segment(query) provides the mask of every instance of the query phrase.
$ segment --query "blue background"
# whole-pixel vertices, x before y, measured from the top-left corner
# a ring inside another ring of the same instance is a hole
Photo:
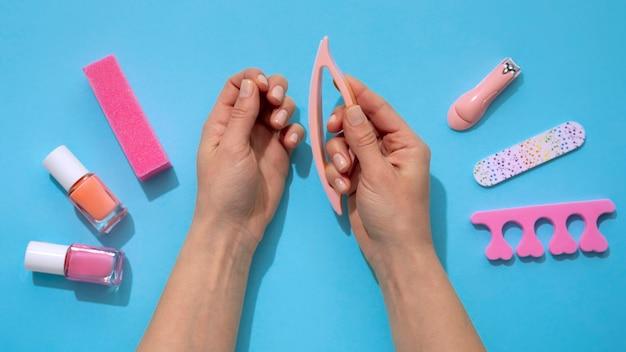
[[[457,291],[489,351],[626,350],[623,333],[626,322],[626,244],[622,216],[607,217],[600,225],[610,244],[609,255],[559,258],[492,264],[483,255],[490,233],[470,225],[468,217],[477,210],[561,201],[612,198],[620,211],[626,203],[625,123],[626,62],[626,3],[621,1],[513,1],[393,1],[227,2],[177,2],[165,3],[114,1],[58,1],[36,2],[2,0],[0,4],[0,144],[1,153],[0,244],[4,255],[0,267],[0,349],[5,350],[131,350],[136,346],[153,311],[189,227],[195,195],[195,154],[202,124],[227,76],[247,66],[259,66],[269,73],[280,72],[289,78],[289,92],[301,108],[297,117],[305,122],[310,71],[319,40],[328,33],[337,63],[385,96],[432,147],[432,217],[438,252]],[[310,146],[304,145],[296,152],[288,192],[255,257],[241,323],[238,351],[378,351],[393,350],[381,293],[344,220],[334,217],[311,166]],[[174,165],[174,170],[143,185],[134,177],[80,68],[110,53],[115,53]],[[40,164],[44,156],[58,144],[67,144],[126,204],[132,215],[109,237],[95,237]],[[128,253],[126,280],[118,293],[23,270],[23,252],[29,240],[116,246]],[[576,120],[586,127],[588,140],[581,150],[492,189],[483,189],[471,178],[472,165],[482,157],[568,120]],[[523,73],[491,107],[482,123],[466,134],[448,130],[445,118],[449,105],[508,55],[522,65]],[[538,229],[542,242],[548,243],[552,226],[543,223]],[[513,245],[519,241],[520,230],[512,227],[504,235]],[[582,220],[570,222],[573,233],[581,233]],[[328,93],[326,101],[333,104],[337,93]]]

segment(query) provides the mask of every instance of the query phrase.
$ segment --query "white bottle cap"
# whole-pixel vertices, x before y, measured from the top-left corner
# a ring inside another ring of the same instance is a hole
[[[89,172],[75,156],[65,145],[61,145],[48,154],[44,160],[43,163],[46,168],[62,187],[67,191],[82,177],[89,173]]]
[[[34,241],[30,241],[26,249],[24,263],[26,269],[30,271],[61,275],[65,275],[65,260],[69,245],[60,245],[51,243]]]

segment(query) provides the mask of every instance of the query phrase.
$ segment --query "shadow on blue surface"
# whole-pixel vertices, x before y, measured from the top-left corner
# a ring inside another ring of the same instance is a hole
[[[521,257],[519,258],[521,262],[526,263],[544,263],[546,258],[545,253],[539,257],[534,257],[530,256],[526,257]]]
[[[489,263],[493,266],[509,266],[513,265],[516,260],[516,255],[514,255],[508,260],[499,259],[495,260],[489,260]]]
[[[311,168],[312,160],[312,151],[310,145],[303,143],[298,146],[296,150],[294,150],[292,158],[294,161],[294,169],[300,178],[304,178],[308,177]]]
[[[447,240],[448,236],[447,229],[447,197],[445,189],[443,185],[439,179],[431,174],[430,179],[430,212],[432,236],[435,249],[444,270],[447,270]]]
[[[268,226],[262,240],[257,249],[254,256],[249,275],[248,282],[238,336],[237,347],[237,351],[250,351],[250,338],[255,311],[256,302],[263,277],[267,272],[274,261],[277,244],[283,229],[289,201],[290,186],[294,176],[294,171],[300,178],[305,178],[309,175],[312,164],[312,157],[311,148],[307,143],[303,143],[294,150],[292,157],[293,170],[289,174],[285,186],[285,190],[278,208],[271,223]],[[292,122],[300,122],[300,117],[299,109],[296,109],[292,118]]]
[[[579,257],[580,253],[577,249],[575,252],[570,254],[566,253],[556,255],[552,255],[552,256],[555,260],[560,261],[573,260]]]
[[[341,197],[341,198],[343,213],[342,215],[338,215],[337,213],[333,212],[334,217],[335,216],[336,220],[340,227],[340,228],[346,236],[350,236],[351,234],[351,226],[349,221],[348,212],[348,197],[344,196]],[[329,202],[329,206],[330,208],[330,204]]]
[[[172,167],[154,176],[148,180],[143,182],[138,179],[137,180],[141,186],[143,191],[150,202],[162,195],[174,189],[179,186],[179,181],[175,169]]]
[[[281,201],[271,222],[268,226],[262,239],[256,251],[251,265],[243,308],[242,316],[240,322],[236,351],[250,351],[250,340],[255,312],[257,298],[263,278],[273,263],[279,239],[283,231],[289,200],[290,186],[292,182],[294,173],[293,170],[289,174],[285,185],[285,189]],[[312,161],[310,147],[306,143],[302,143],[294,152],[292,159],[293,168],[300,177],[306,177],[310,171]]]
[[[610,246],[606,251],[601,253],[593,252],[582,252],[585,257],[592,258],[605,258],[609,257],[610,253]]]
[[[312,165],[312,153],[311,146],[303,141],[293,152],[291,159],[294,165],[294,169],[297,175],[302,178],[305,178],[309,176]],[[298,123],[302,124],[301,120],[301,116],[300,109],[296,107],[292,116],[290,120],[291,123]]]
[[[74,291],[75,296],[80,301],[90,302],[116,306],[127,306],[129,302],[132,285],[132,270],[128,258],[124,257],[123,281],[119,287],[114,288],[93,284],[76,282],[68,280],[61,276],[34,272],[32,276],[33,284],[37,286],[63,290]]]

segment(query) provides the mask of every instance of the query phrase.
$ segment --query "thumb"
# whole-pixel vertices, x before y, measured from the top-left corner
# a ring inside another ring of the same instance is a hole
[[[243,79],[241,85],[237,99],[230,113],[230,118],[224,136],[225,143],[236,144],[245,144],[249,143],[250,135],[259,113],[260,106],[259,95],[259,91],[257,86],[251,79]]]
[[[359,105],[350,106],[346,111],[346,123],[344,123],[344,134],[347,143],[358,159],[362,171],[366,174],[370,173],[375,170],[383,167],[385,161],[379,148],[377,134],[372,124],[367,118]]]

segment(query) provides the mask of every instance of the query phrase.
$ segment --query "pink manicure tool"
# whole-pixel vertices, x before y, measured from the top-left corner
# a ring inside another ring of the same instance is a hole
[[[451,128],[459,131],[468,129],[480,120],[491,103],[521,72],[520,67],[510,58],[505,58],[502,62],[495,67],[478,85],[458,98],[448,111],[448,123]]]
[[[333,209],[338,215],[342,214],[341,196],[331,187],[325,173],[325,169],[326,159],[324,151],[324,132],[323,127],[321,87],[322,81],[322,69],[326,67],[340,92],[346,106],[348,107],[357,104],[351,90],[343,75],[330,54],[328,43],[328,37],[325,36],[321,41],[319,46],[313,68],[310,85],[309,106],[309,128],[311,140],[312,153],[320,180]]]
[[[554,225],[554,233],[549,244],[549,250],[553,255],[570,254],[576,252],[577,248],[576,242],[569,233],[566,224],[568,218],[573,215],[578,215],[584,219],[585,227],[577,246],[584,252],[595,252],[600,253],[608,250],[608,243],[597,227],[597,220],[602,214],[615,212],[615,204],[609,199],[596,200],[532,206],[476,212],[471,217],[471,223],[487,226],[492,236],[490,243],[484,252],[489,260],[510,260],[513,254],[511,246],[505,241],[502,231],[504,225],[509,222],[514,222],[522,228],[522,237],[516,251],[519,257],[540,257],[544,254],[544,250],[534,230],[535,224],[539,219],[547,219]]]

